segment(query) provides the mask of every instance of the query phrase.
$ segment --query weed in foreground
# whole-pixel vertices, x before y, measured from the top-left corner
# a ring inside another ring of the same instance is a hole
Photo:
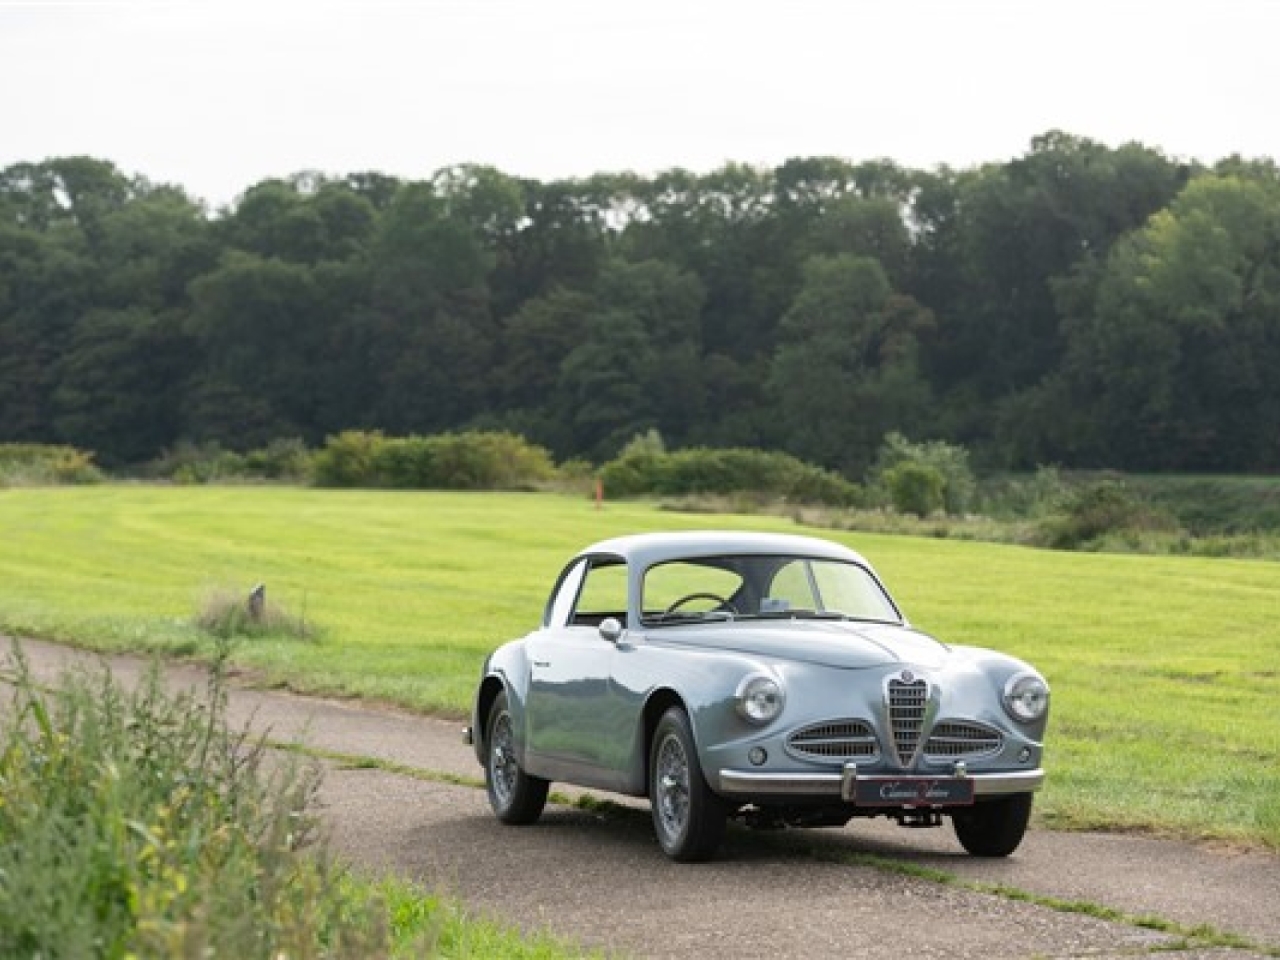
[[[20,650],[11,659],[12,696],[0,708],[0,957],[234,956],[239,957],[386,956],[388,934],[376,911],[355,910],[343,899],[338,870],[315,846],[315,821],[307,811],[319,782],[316,768],[267,754],[262,740],[227,729],[221,661],[215,665],[205,692],[166,693],[155,665],[132,691],[122,688],[107,671],[67,673],[48,691],[35,684]]]

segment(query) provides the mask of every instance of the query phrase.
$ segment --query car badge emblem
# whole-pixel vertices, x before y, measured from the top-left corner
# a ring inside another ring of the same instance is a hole
[[[913,673],[909,670],[903,670],[901,674],[901,679],[903,683],[909,684],[913,682],[915,678]]]

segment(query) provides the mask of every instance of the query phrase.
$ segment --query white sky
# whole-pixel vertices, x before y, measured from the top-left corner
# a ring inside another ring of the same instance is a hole
[[[677,166],[704,173],[730,160],[771,166],[793,156],[889,157],[908,167],[965,166],[1022,155],[1033,136],[1057,128],[1115,145],[1135,139],[1178,158],[1280,157],[1280,0],[643,0],[255,0],[80,0],[0,0],[0,165],[88,154],[158,182],[179,184],[216,207],[263,179],[311,169],[334,175],[367,170],[420,179],[449,164],[473,161],[542,180],[622,170],[650,173]]]

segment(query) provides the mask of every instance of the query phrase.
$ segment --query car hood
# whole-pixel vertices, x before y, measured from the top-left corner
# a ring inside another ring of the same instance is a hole
[[[906,627],[858,622],[805,620],[798,619],[779,622],[743,621],[666,628],[650,634],[652,640],[771,658],[785,659],[847,669],[860,669],[901,664],[935,668],[941,666],[950,652],[948,647],[932,637]]]

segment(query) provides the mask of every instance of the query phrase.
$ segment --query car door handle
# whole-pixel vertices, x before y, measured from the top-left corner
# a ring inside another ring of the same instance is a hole
[[[550,661],[544,661],[536,660],[531,663],[534,668],[541,668],[550,667],[551,665]]]

